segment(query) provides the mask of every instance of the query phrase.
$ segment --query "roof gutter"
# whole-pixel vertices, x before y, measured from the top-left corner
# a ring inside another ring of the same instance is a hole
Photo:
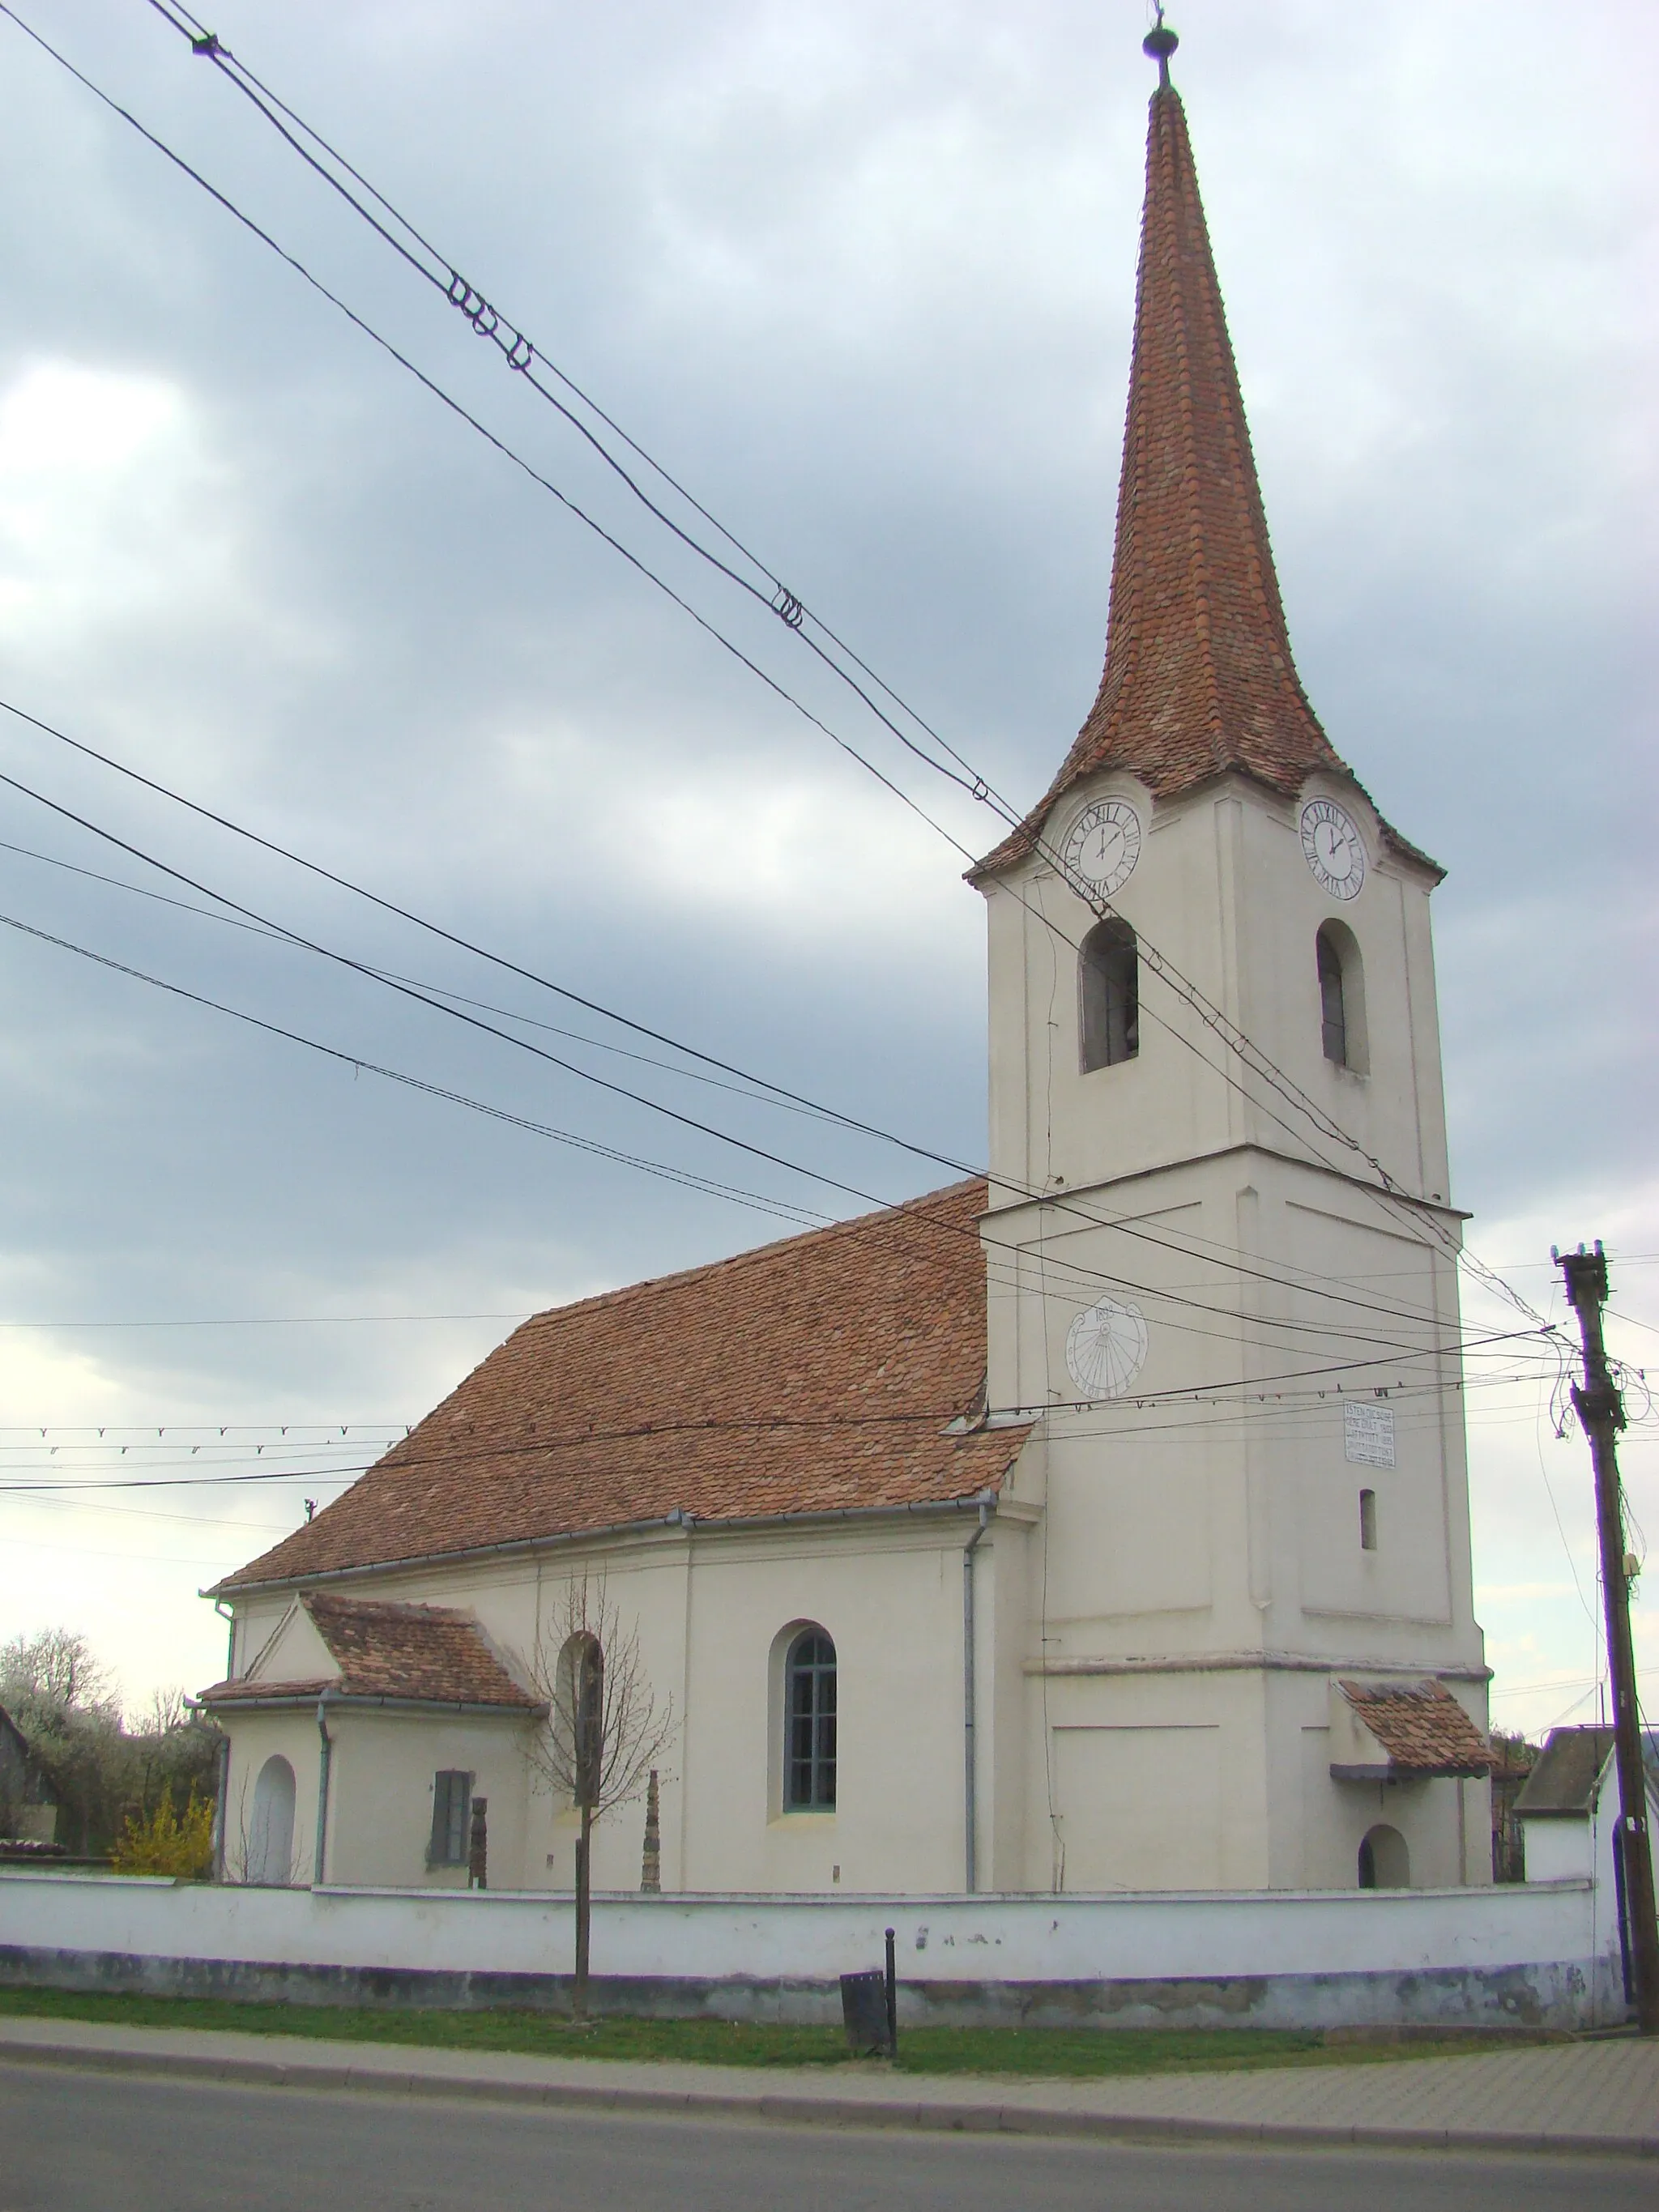
[[[422,1553],[339,1568],[317,1570],[258,1582],[224,1581],[198,1594],[205,1597],[241,1596],[387,1574],[439,1563],[448,1565],[500,1557],[520,1556],[608,1539],[681,1529],[686,1525],[679,1508],[668,1515],[459,1549]],[[976,1511],[982,1498],[995,1493],[983,1491],[955,1498],[889,1506],[851,1507],[716,1519],[698,1517],[696,1525],[699,1537],[796,1527],[830,1526],[837,1523],[936,1517]]]
[[[283,1695],[279,1692],[195,1701],[196,1708],[210,1714],[303,1710],[315,1704],[320,1729],[324,1729],[323,1700],[333,1710],[378,1710],[396,1712],[446,1713],[471,1717],[502,1717],[518,1720],[544,1719],[550,1709],[546,1704],[527,1705],[456,1701],[326,1691],[315,1700],[309,1690]]]

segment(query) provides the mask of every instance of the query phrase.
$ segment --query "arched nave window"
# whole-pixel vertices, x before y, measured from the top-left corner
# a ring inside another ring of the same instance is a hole
[[[1139,1046],[1138,946],[1135,933],[1128,923],[1115,917],[1100,923],[1082,941],[1079,963],[1081,1055],[1084,1072],[1121,1063],[1137,1056]]]
[[[1343,923],[1332,921],[1322,925],[1316,937],[1316,964],[1319,987],[1323,1056],[1333,1064],[1362,1074],[1367,1072],[1363,973],[1357,939]]]
[[[555,1724],[562,1737],[562,1761],[572,1782],[572,1803],[577,1807],[598,1802],[603,1763],[605,1727],[604,1656],[598,1638],[588,1632],[570,1636],[560,1654]]]
[[[836,1802],[836,1656],[833,1641],[816,1626],[804,1628],[791,1644],[785,1663],[784,1804],[790,1810],[831,1810]]]

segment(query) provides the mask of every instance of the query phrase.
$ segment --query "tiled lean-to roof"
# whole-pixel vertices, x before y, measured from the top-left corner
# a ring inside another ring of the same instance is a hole
[[[980,1401],[987,1361],[986,1275],[977,1229],[987,1187],[975,1179],[913,1202],[684,1273],[542,1313],[522,1326],[337,1502],[219,1586],[221,1591],[683,1516],[702,1522],[946,1504],[999,1486],[1025,1439],[1023,1427],[950,1434],[949,1425]]]
[[[1492,1767],[1492,1751],[1458,1700],[1438,1681],[1431,1678],[1412,1685],[1368,1686],[1344,1679],[1339,1686],[1361,1722],[1388,1753],[1390,1769],[1403,1777],[1485,1776]]]
[[[537,1699],[514,1680],[490,1650],[471,1614],[430,1606],[363,1601],[313,1590],[300,1599],[339,1671],[337,1677],[298,1681],[267,1680],[258,1673],[216,1686],[202,1693],[202,1702],[211,1708],[328,1692],[341,1698],[519,1709],[529,1712],[539,1710]]]
[[[1030,853],[1054,804],[1086,776],[1115,766],[1133,773],[1158,798],[1175,796],[1231,770],[1293,798],[1311,770],[1324,768],[1352,778],[1319,725],[1296,672],[1182,100],[1166,81],[1151,100],[1135,325],[1111,580],[1104,671],[1095,703],[1048,793],[1019,827],[969,873],[976,883]],[[1432,869],[1435,865],[1383,825],[1395,850]]]

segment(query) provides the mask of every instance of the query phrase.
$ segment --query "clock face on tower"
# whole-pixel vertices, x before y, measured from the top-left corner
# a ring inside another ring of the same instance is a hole
[[[1364,842],[1358,828],[1344,809],[1332,801],[1318,798],[1305,804],[1300,815],[1300,836],[1304,856],[1316,879],[1328,894],[1344,902],[1356,897],[1365,878],[1366,861]]]
[[[1067,1368],[1079,1389],[1089,1399],[1114,1398],[1126,1394],[1144,1364],[1148,1347],[1148,1326],[1139,1308],[1104,1297],[1074,1317],[1067,1334],[1066,1350]]]
[[[1079,814],[1065,841],[1061,854],[1067,868],[1097,891],[1109,896],[1116,891],[1133,872],[1139,855],[1142,836],[1141,825],[1136,809],[1125,799],[1109,799],[1093,802]]]

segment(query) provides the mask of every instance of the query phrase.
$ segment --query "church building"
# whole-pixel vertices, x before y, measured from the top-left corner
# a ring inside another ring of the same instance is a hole
[[[559,1723],[555,1637],[585,1585],[636,1653],[638,1679],[666,1719],[650,1868],[665,1891],[930,1893],[1445,1887],[1491,1881],[1486,1663],[1473,1607],[1456,1263],[1462,1218],[1450,1201],[1429,910],[1441,870],[1385,819],[1322,730],[1296,674],[1182,109],[1159,27],[1116,537],[1100,692],[1044,798],[972,874],[988,917],[989,1174],[890,1210],[534,1316],[339,1500],[212,1592],[234,1614],[228,1678],[203,1695],[229,1735],[222,1857],[229,1881],[460,1887],[483,1799],[491,1887],[568,1889],[580,1820],[536,1748]],[[638,1889],[646,1808],[630,1802],[594,1828],[594,1886]]]

